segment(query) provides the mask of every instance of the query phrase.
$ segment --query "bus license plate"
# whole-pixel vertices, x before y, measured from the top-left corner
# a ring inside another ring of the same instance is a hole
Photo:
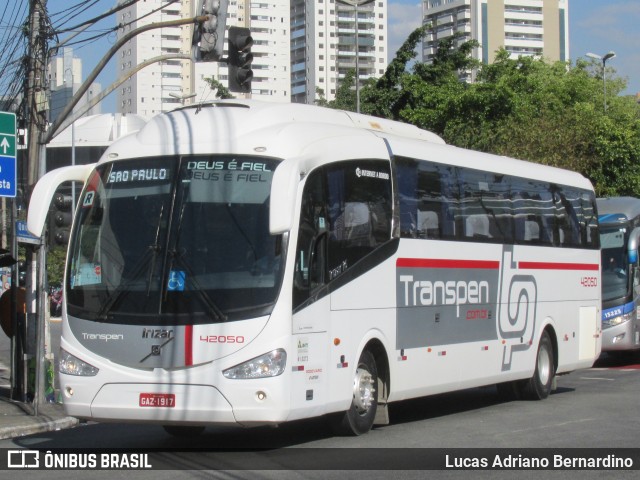
[[[139,407],[158,407],[171,408],[175,407],[175,394],[155,393],[140,393],[139,400]]]

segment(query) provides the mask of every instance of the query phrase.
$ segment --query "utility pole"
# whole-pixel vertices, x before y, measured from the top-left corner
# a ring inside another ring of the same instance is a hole
[[[28,69],[25,102],[25,113],[27,125],[27,194],[30,194],[33,187],[46,170],[46,147],[43,140],[47,125],[46,67],[47,55],[47,0],[30,0]],[[44,288],[46,269],[46,254],[42,238],[35,251],[29,247],[27,251],[27,262],[28,268],[26,296],[27,315],[27,332],[34,332],[27,335],[26,352],[36,356],[36,383],[34,387],[34,410],[36,415],[43,399],[44,385],[43,359],[44,355],[45,320],[44,309],[46,298]],[[28,378],[28,361],[23,363],[23,375]]]
[[[44,159],[44,146],[41,141],[47,124],[47,107],[46,84],[47,31],[46,8],[47,0],[30,0],[29,41],[28,73],[26,95],[26,114],[28,129],[27,152],[28,157],[27,168],[27,183],[29,192],[45,170]]]

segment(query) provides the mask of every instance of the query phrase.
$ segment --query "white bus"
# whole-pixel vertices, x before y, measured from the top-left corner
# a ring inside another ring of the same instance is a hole
[[[611,354],[632,352],[640,349],[640,317],[637,312],[640,301],[640,275],[638,253],[640,242],[640,199],[629,197],[597,198],[601,242],[602,264],[602,350]]]
[[[27,228],[41,235],[52,194],[62,181],[84,181],[67,254],[60,361],[60,384],[66,413],[84,420],[157,423],[173,434],[193,434],[208,425],[261,426],[328,414],[338,432],[363,435],[374,425],[388,423],[389,402],[484,385],[500,384],[500,390],[540,400],[550,393],[555,375],[591,366],[600,353],[600,259],[597,215],[592,184],[577,173],[448,146],[434,134],[397,122],[306,105],[225,101],[157,115],[137,133],[114,142],[95,165],[66,167],[47,174],[38,182],[31,199]]]

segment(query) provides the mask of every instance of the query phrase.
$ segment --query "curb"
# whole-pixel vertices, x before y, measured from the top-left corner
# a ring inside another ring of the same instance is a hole
[[[34,415],[32,406],[4,398],[0,396],[0,440],[13,438],[45,432],[54,431],[75,427],[80,423],[79,419],[66,415],[61,404],[45,404],[40,407],[38,415]]]
[[[39,433],[62,430],[63,429],[71,428],[79,424],[79,420],[73,417],[67,417],[59,419],[39,421],[39,423],[27,425],[20,425],[5,427],[0,427],[0,440],[25,436]],[[38,417],[33,417],[37,419]]]

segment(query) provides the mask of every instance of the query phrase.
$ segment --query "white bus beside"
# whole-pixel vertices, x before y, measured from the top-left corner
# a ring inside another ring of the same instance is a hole
[[[194,433],[209,425],[264,425],[329,414],[338,432],[362,435],[374,425],[388,423],[388,403],[405,399],[490,384],[517,396],[542,399],[550,393],[555,375],[591,366],[600,353],[600,251],[594,191],[588,180],[576,173],[449,146],[435,135],[412,126],[357,114],[303,105],[226,101],[184,109],[156,116],[138,132],[113,143],[96,164],[62,168],[40,179],[31,198],[27,228],[42,235],[50,199],[62,181],[84,181],[67,255],[60,362],[60,384],[66,413],[85,420],[158,423],[174,434]]]

